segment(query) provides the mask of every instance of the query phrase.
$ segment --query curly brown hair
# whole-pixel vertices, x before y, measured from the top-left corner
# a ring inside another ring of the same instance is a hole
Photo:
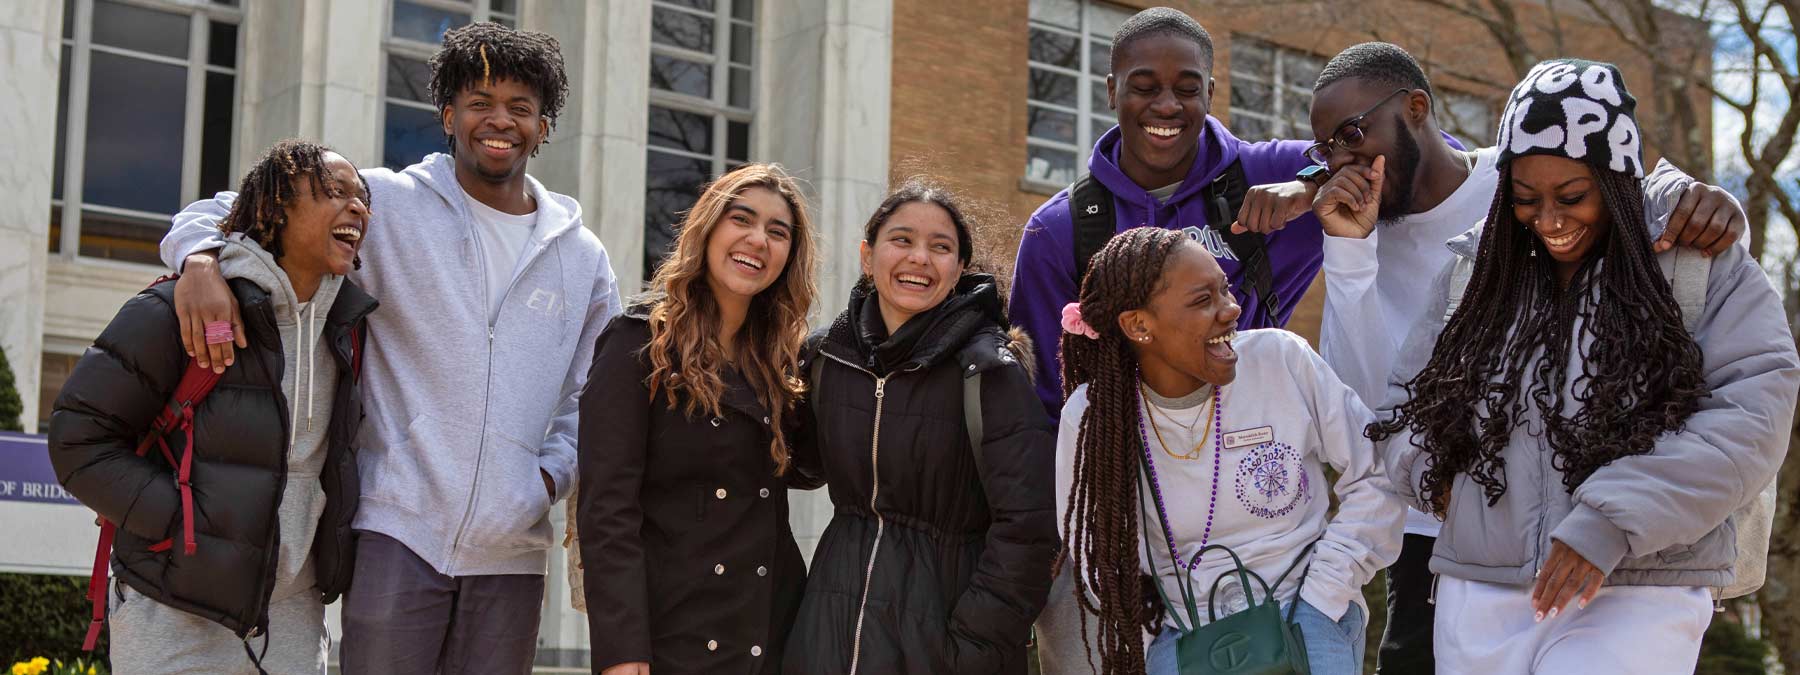
[[[1709,392],[1701,373],[1702,351],[1685,328],[1670,286],[1654,256],[1642,206],[1643,190],[1640,178],[1596,168],[1593,179],[1613,223],[1606,241],[1599,242],[1565,288],[1557,281],[1554,264],[1538,235],[1513,215],[1511,163],[1502,163],[1495,196],[1463,300],[1439,336],[1426,367],[1405,385],[1409,400],[1389,419],[1370,424],[1365,433],[1378,442],[1410,429],[1428,464],[1417,487],[1423,501],[1444,512],[1454,477],[1466,472],[1494,506],[1506,491],[1503,450],[1531,404],[1537,406],[1564,490],[1571,492],[1596,470],[1618,458],[1650,452],[1658,435],[1680,430]],[[1582,357],[1570,387],[1570,357]],[[1585,338],[1592,338],[1584,356],[1574,352]],[[1572,416],[1563,413],[1571,396],[1577,406]]]
[[[1083,643],[1091,662],[1094,646],[1086,642],[1088,612],[1098,617],[1101,673],[1142,673],[1145,667],[1142,632],[1156,632],[1162,614],[1150,576],[1139,570],[1139,480],[1143,443],[1139,432],[1139,363],[1130,341],[1119,326],[1118,317],[1124,312],[1145,307],[1164,286],[1163,271],[1175,252],[1189,239],[1183,233],[1145,226],[1119,233],[1094,256],[1079,294],[1082,319],[1099,334],[1097,339],[1066,333],[1060,338],[1064,400],[1085,383],[1088,405],[1079,425],[1071,490],[1063,524],[1068,552],[1082,574],[1074,588],[1082,608]],[[1088,597],[1087,590],[1099,600],[1097,607]]]
[[[667,405],[674,410],[678,393],[685,394],[685,412],[692,417],[702,411],[718,416],[724,386],[720,374],[729,364],[717,336],[720,329],[719,309],[706,278],[706,248],[710,237],[727,206],[747,189],[761,186],[781,196],[792,213],[792,237],[787,265],[770,287],[755,296],[740,332],[737,363],[760,401],[770,412],[773,437],[769,451],[779,476],[786,472],[790,459],[782,427],[783,418],[792,411],[804,387],[798,375],[798,355],[807,331],[806,316],[817,293],[815,282],[815,239],[804,199],[795,180],[776,164],[750,163],[731,170],[709,184],[681,223],[673,251],[657,269],[650,283],[655,299],[649,313],[650,339],[645,348],[653,368],[647,382],[653,401],[663,390],[669,393]]]

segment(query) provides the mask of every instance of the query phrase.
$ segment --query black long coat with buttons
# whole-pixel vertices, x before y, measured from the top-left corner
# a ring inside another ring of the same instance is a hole
[[[1008,332],[996,287],[988,275],[966,274],[953,295],[888,336],[869,290],[860,288],[835,323],[809,340],[804,373],[813,376],[796,437],[795,467],[801,478],[826,479],[836,512],[815,551],[805,597],[787,648],[783,672],[795,675],[956,675],[1025,674],[1028,631],[1047,599],[1058,538],[1054,521],[1054,432],[1036,399],[1024,363],[1023,333]],[[964,378],[980,374],[981,449],[979,462],[965,426]]]
[[[586,390],[580,400],[578,524],[594,673],[619,663],[648,662],[656,675],[688,673],[773,673],[779,671],[780,653],[804,589],[806,569],[790,527],[787,491],[770,455],[770,415],[735,368],[720,373],[726,386],[719,416],[689,417],[680,403],[672,410],[662,394],[652,402],[646,382],[651,369],[644,348],[650,338],[646,307],[639,306],[614,319],[599,336]]]

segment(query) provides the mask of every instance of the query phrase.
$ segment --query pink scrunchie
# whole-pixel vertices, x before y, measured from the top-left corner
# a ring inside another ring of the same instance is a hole
[[[1092,340],[1097,340],[1099,336],[1096,330],[1087,324],[1082,316],[1080,304],[1071,302],[1063,307],[1061,313],[1061,327],[1065,332],[1084,336]]]

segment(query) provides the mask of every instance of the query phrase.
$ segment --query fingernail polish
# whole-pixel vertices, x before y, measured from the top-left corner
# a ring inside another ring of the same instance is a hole
[[[1541,611],[1535,613],[1535,617],[1534,622],[1541,622],[1545,618],[1545,614]]]
[[[1557,615],[1559,611],[1559,608],[1553,608],[1548,612],[1547,618],[1554,619]]]
[[[1583,599],[1578,600],[1577,607],[1579,609],[1584,609],[1588,603],[1588,600],[1585,598],[1581,598]]]

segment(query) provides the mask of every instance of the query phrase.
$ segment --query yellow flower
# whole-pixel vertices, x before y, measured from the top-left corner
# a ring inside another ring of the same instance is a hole
[[[28,662],[21,664],[24,667],[22,671],[23,675],[41,675],[46,671],[49,666],[49,659],[42,657],[35,657]],[[16,672],[20,670],[19,664],[14,666]]]
[[[29,664],[24,662],[18,662],[13,665],[10,670],[10,675],[28,675],[28,670]]]

